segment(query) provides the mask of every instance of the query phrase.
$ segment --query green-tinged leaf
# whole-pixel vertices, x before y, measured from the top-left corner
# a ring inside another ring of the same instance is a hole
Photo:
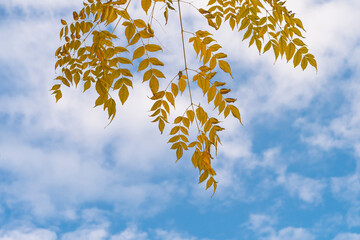
[[[292,43],[290,43],[287,47],[286,52],[286,56],[287,62],[293,57],[296,50],[296,48],[294,44]]]
[[[305,70],[308,64],[308,62],[307,58],[303,57],[305,58],[302,58],[301,64],[301,68],[304,70]]]
[[[295,45],[300,46],[305,46],[305,43],[301,40],[298,38],[296,38],[292,40]]]
[[[294,67],[298,66],[300,63],[302,58],[302,54],[298,51],[297,51],[293,59],[293,61]]]
[[[271,47],[272,45],[271,41],[268,41],[264,48],[263,53],[267,52]]]
[[[317,71],[317,63],[315,59],[313,58],[307,58],[307,59],[311,66],[312,65]]]

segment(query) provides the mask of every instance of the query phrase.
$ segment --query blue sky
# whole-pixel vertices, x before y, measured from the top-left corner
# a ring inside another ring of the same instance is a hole
[[[233,70],[234,80],[230,80],[245,126],[230,118],[222,124],[226,129],[221,136],[223,144],[219,150],[218,158],[214,163],[218,173],[219,188],[214,196],[197,183],[197,174],[187,157],[175,164],[175,154],[169,150],[167,134],[161,135],[147,116],[151,104],[147,87],[141,84],[140,75],[134,77],[134,89],[126,105],[118,108],[117,118],[106,128],[107,116],[100,108],[92,108],[96,96],[92,91],[82,94],[80,89],[66,89],[62,100],[56,104],[49,91],[54,80],[54,53],[59,44],[60,18],[70,20],[72,11],[81,7],[82,0],[7,0],[0,3],[0,240],[73,240],[78,239],[101,240],[233,240],[241,239],[280,240],[360,240],[360,60],[360,23],[357,11],[360,7],[359,0],[288,0],[287,5],[302,19],[306,29],[306,42],[318,61],[319,71],[295,69],[283,60],[274,63],[272,54],[259,56],[255,48],[247,49],[247,42],[241,42],[242,34],[224,29],[214,35],[228,55]],[[167,48],[164,60],[168,76],[175,75],[182,67],[179,57],[178,39],[179,35],[178,20],[171,15],[166,30],[156,29]],[[193,21],[204,27],[200,17],[184,6],[187,29],[194,30]],[[198,61],[189,53],[190,65]],[[135,14],[140,12],[137,4],[131,10]],[[187,105],[186,100],[178,102],[180,108]],[[201,6],[205,1],[195,1],[196,6]]]

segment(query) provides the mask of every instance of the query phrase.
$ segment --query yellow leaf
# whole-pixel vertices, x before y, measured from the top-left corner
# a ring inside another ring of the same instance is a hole
[[[317,70],[317,63],[315,59],[313,58],[307,58],[308,62]]]
[[[133,60],[141,57],[145,54],[145,50],[143,46],[142,46],[138,48],[134,51],[133,58]]]
[[[205,180],[207,179],[209,174],[208,175],[208,171],[204,171],[199,178],[199,184]]]
[[[195,147],[196,146],[196,142],[194,142],[196,141],[192,142],[187,146],[190,148]]]
[[[206,187],[207,190],[209,187],[211,187],[212,183],[213,185],[214,180],[211,176],[207,182]]]
[[[142,60],[139,65],[137,72],[138,70],[138,72],[143,70],[147,68],[149,64],[149,60],[147,58],[143,60]]]
[[[217,186],[217,182],[214,181],[213,185],[214,191],[212,195],[212,197],[215,193]]]
[[[233,105],[229,105],[229,107],[233,116],[239,120],[242,125],[240,113],[238,109],[238,108]]]
[[[122,104],[124,104],[127,99],[129,95],[129,93],[128,88],[124,85],[120,88],[119,93],[119,97]]]
[[[304,57],[301,62],[301,66],[303,70],[305,70],[308,64],[308,62],[307,58]]]
[[[218,60],[220,61],[218,62],[220,67],[224,72],[229,73],[231,77],[233,77],[231,71],[231,69],[229,65],[226,61],[222,60]]]
[[[188,110],[186,113],[187,116],[190,121],[193,122],[195,117],[194,111],[192,110]]]
[[[144,11],[147,13],[151,5],[151,2],[153,1],[149,0],[141,0],[141,5]]]
[[[183,150],[182,147],[178,147],[176,151],[177,160],[175,161],[177,161],[181,158],[183,154]]]
[[[74,11],[73,13],[73,17],[75,21],[77,21],[79,17],[77,12]]]
[[[208,99],[208,103],[209,103],[215,98],[216,92],[216,87],[213,85],[208,91],[207,95]]]
[[[149,83],[150,88],[153,94],[156,94],[154,93],[158,92],[159,87],[159,83],[157,78],[153,76],[152,76]]]
[[[161,133],[163,133],[164,127],[165,129],[165,124],[163,120],[159,120],[158,127]]]
[[[170,133],[170,135],[172,135],[176,134],[179,130],[180,127],[179,126],[175,126],[174,129],[173,127]]]
[[[305,46],[305,43],[301,40],[298,38],[296,38],[292,40],[294,44],[298,45],[299,46]]]
[[[212,57],[210,60],[210,66],[209,64],[210,69],[214,69],[216,67],[217,61],[215,57]]]
[[[179,83],[178,84],[181,94],[185,91],[186,87],[186,83],[187,84],[183,76],[184,76],[184,75],[179,79]]]
[[[145,22],[141,19],[138,19],[134,20],[134,25],[135,23],[136,27],[141,28],[145,28],[147,26]]]
[[[150,69],[144,73],[143,78],[143,82],[148,81],[152,75],[152,69]]]
[[[59,90],[57,90],[55,95],[56,101],[57,103],[58,101],[62,96],[62,92]]]
[[[299,65],[301,61],[302,55],[299,51],[297,51],[293,59],[294,68],[295,67]]]
[[[174,96],[176,97],[178,94],[178,90],[179,92],[178,86],[176,84],[172,83],[171,86],[171,90]]]
[[[167,91],[165,95],[167,100],[175,107],[175,103],[174,98],[172,93],[168,92]]]
[[[199,152],[197,151],[195,151],[192,157],[192,162],[195,168],[199,167],[198,166]],[[192,142],[190,145],[189,143],[189,148],[191,144],[192,146]],[[194,142],[195,144],[197,143],[195,142]]]
[[[156,58],[149,58],[150,63],[154,65],[160,66],[164,66],[164,65],[161,61]]]
[[[269,42],[265,45],[263,52],[264,53],[268,51],[271,47],[271,41],[267,41]]]
[[[183,125],[187,127],[188,129],[190,125],[190,122],[188,118],[184,117],[183,116],[182,121]]]
[[[72,75],[69,69],[65,68],[64,71],[66,78],[68,81],[72,82]]]
[[[155,52],[163,49],[159,46],[155,44],[147,44],[146,46],[145,44],[145,49],[150,52]]]
[[[180,138],[180,136],[178,135],[171,137],[168,142],[169,143],[173,142],[177,142]]]
[[[160,71],[157,69],[152,69],[153,74],[157,77],[160,78],[166,78],[164,74]]]
[[[287,48],[286,51],[286,56],[288,62],[294,55],[296,48],[294,44],[292,43],[290,43]]]
[[[125,30],[125,35],[128,41],[129,43],[130,41],[130,39],[134,36],[135,32],[135,26],[131,23],[129,24],[128,25]]]
[[[91,81],[89,80],[90,81],[86,81],[84,84],[84,92],[90,88],[91,86]]]

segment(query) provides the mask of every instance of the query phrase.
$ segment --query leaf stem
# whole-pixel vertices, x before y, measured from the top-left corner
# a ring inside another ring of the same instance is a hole
[[[180,0],[178,0],[179,17],[181,30],[182,44],[183,54],[185,69],[186,74],[187,78],[188,87],[190,99],[191,105],[194,112],[195,114],[195,111],[192,96],[191,90],[189,77],[187,63],[186,53],[185,49],[184,32],[182,17],[181,12]],[[199,124],[196,117],[195,116],[195,120],[198,130],[199,133],[200,131],[200,129]]]

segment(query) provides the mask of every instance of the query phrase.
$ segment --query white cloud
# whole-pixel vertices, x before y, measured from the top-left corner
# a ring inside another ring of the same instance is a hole
[[[6,38],[2,39],[0,60],[11,70],[13,88],[22,90],[15,94],[0,95],[0,112],[8,117],[4,131],[0,139],[0,167],[12,176],[13,180],[0,186],[0,192],[8,205],[13,208],[24,202],[37,217],[47,217],[59,213],[67,219],[78,219],[77,205],[94,201],[102,201],[117,205],[114,209],[130,214],[136,210],[153,214],[163,209],[176,194],[183,195],[187,186],[175,180],[180,167],[173,165],[172,158],[168,157],[165,137],[160,137],[147,117],[149,106],[145,88],[136,83],[129,101],[128,105],[119,111],[117,119],[105,131],[106,115],[99,109],[92,110],[94,95],[74,90],[65,91],[64,97],[57,105],[49,95],[50,81],[53,77],[53,52],[58,44],[59,14],[64,8],[76,8],[82,1],[38,0],[34,1],[13,0],[0,3],[10,11],[17,6],[26,12],[24,20],[16,20],[13,12],[11,20],[1,23],[0,30]],[[347,27],[358,28],[357,14],[352,11],[359,5],[359,1],[324,1],[288,1],[305,21],[310,49],[316,53],[320,70],[316,77],[312,69],[305,72],[285,65],[284,60],[272,66],[272,56],[259,57],[254,49],[247,49],[246,43],[240,44],[241,36],[236,33],[219,32],[216,36],[233,62],[234,69],[239,71],[234,81],[240,82],[237,94],[246,129],[257,120],[264,123],[285,117],[284,111],[309,107],[314,96],[327,90],[329,80],[346,66],[352,66],[356,71],[359,50],[355,46],[359,32]],[[276,177],[271,184],[283,186],[290,194],[308,203],[319,203],[326,185],[325,181],[308,178],[296,173],[287,173],[287,166],[279,155],[280,149],[273,145],[261,155],[252,152],[252,130],[238,130],[234,124],[228,124],[233,133],[228,135],[220,152],[226,159],[219,165],[218,175],[220,182],[217,194],[221,202],[236,199],[253,199],[257,196],[246,196],[247,180],[241,174],[261,169],[270,170]],[[347,143],[358,139],[359,113],[357,109],[358,91],[357,84],[348,85],[352,103],[349,114],[334,120],[329,128],[323,128],[311,143],[317,146],[333,147],[346,145],[337,138],[348,139]],[[313,239],[305,229],[291,227],[272,232],[273,239],[299,239]],[[67,237],[86,236],[101,239],[107,236],[105,229],[86,230],[82,229],[75,233],[68,233]],[[175,56],[177,43],[172,41],[166,59],[176,69],[182,64]],[[121,239],[126,239],[146,237],[145,233],[130,228],[116,236]],[[170,22],[171,26],[167,33],[171,35],[179,33],[174,26],[178,22]],[[34,19],[32,13],[33,8],[42,9],[43,14]],[[114,151],[108,162],[106,148],[111,143]],[[158,234],[168,233],[174,237],[182,237],[180,233],[157,230]],[[252,71],[250,82],[243,81],[248,73],[245,67]],[[196,186],[194,197],[205,192]],[[159,176],[169,180],[152,181]],[[253,224],[257,227],[255,217]]]
[[[145,240],[149,239],[147,234],[148,233],[139,231],[135,225],[130,225],[132,226],[127,227],[124,231],[118,234],[111,237],[110,240]]]
[[[274,236],[269,237],[264,239],[275,240],[290,240],[288,239],[295,240],[314,240],[315,238],[310,232],[305,229],[301,228],[298,228],[289,227],[282,229]]]
[[[168,231],[160,229],[156,229],[155,232],[156,239],[163,240],[197,240],[198,238],[191,236],[186,236],[186,234],[182,234],[178,232],[174,231]]]
[[[277,222],[277,218],[273,216],[261,214],[251,214],[249,220],[246,225],[255,235],[259,236],[259,239],[268,240],[315,240],[314,235],[310,233],[307,229],[302,228],[288,227],[283,228],[279,230],[276,230],[275,225]]]
[[[20,229],[12,230],[0,230],[0,240],[56,240],[57,238],[55,233],[49,230],[43,229],[23,228],[18,228]]]
[[[61,240],[76,240],[80,239],[87,240],[103,240],[107,239],[107,235],[108,235],[106,230],[102,228],[98,228],[95,226],[96,227],[91,227],[87,229],[80,229],[73,232],[65,233],[61,238]]]
[[[333,239],[336,240],[360,240],[360,234],[354,233],[340,233]]]
[[[277,180],[279,184],[283,185],[289,192],[291,195],[295,195],[297,196],[302,200],[308,203],[317,203],[321,201],[322,199],[322,194],[326,185],[324,181],[320,180],[311,179],[311,178],[304,177],[298,174],[289,174],[285,175],[279,176]]]

